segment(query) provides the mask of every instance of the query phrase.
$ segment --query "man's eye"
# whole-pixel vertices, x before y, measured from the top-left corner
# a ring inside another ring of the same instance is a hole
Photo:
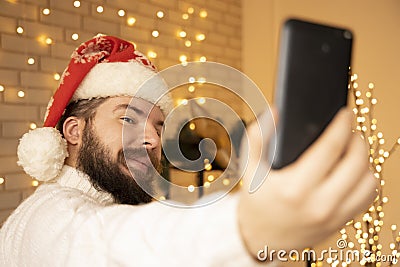
[[[136,122],[131,118],[129,117],[124,116],[126,117],[122,117],[120,118],[124,123],[133,124]]]

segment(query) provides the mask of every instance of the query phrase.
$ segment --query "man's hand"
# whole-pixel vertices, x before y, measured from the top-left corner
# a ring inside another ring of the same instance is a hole
[[[260,188],[254,193],[250,194],[248,190],[251,182],[258,170],[268,170],[268,160],[262,153],[268,140],[266,136],[261,137],[259,127],[254,124],[249,127],[248,132],[249,146],[243,156],[249,157],[247,167],[244,174],[244,185],[242,189],[238,212],[240,229],[244,241],[250,252],[254,255],[267,244],[270,249],[301,249],[315,245],[320,241],[326,238],[371,204],[375,196],[376,183],[369,166],[366,145],[358,133],[352,133],[351,128],[352,114],[346,110],[341,110],[321,136],[298,160],[283,169],[271,171]],[[261,120],[261,127],[272,129],[272,120],[266,126],[266,120]]]

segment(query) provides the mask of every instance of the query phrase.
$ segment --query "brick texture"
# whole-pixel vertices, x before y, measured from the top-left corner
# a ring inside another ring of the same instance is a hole
[[[0,93],[0,177],[5,177],[5,182],[0,185],[0,225],[20,202],[31,194],[36,188],[32,186],[32,179],[26,175],[16,163],[17,159],[16,152],[19,138],[30,129],[30,124],[35,123],[40,127],[45,113],[48,100],[59,84],[54,78],[55,73],[61,74],[67,65],[71,54],[78,45],[99,33],[116,35],[135,43],[140,51],[146,54],[150,51],[156,52],[158,57],[152,60],[160,70],[179,63],[179,57],[184,54],[190,60],[198,60],[203,55],[210,61],[218,61],[240,69],[241,65],[241,0],[215,0],[209,1],[181,0],[80,0],[80,7],[73,7],[74,0],[30,0],[18,1],[0,0],[0,85],[5,88]],[[206,39],[199,43],[195,38],[197,33],[205,33]],[[182,17],[190,8],[194,8],[193,14],[189,14],[186,21]],[[127,20],[130,16],[136,19],[135,25],[128,25]],[[199,15],[201,10],[207,10],[207,17],[202,19]],[[186,31],[187,36],[183,38],[176,34],[181,30]],[[154,30],[158,30],[160,35],[157,39],[150,34]],[[164,17],[159,19],[156,15],[158,11],[164,11]],[[102,6],[104,10],[101,14],[96,11],[98,5]],[[50,8],[50,14],[46,15],[42,12],[44,8]],[[116,13],[121,9],[125,11],[125,15],[121,17]],[[26,61],[31,57],[35,59],[35,63],[31,65]],[[79,36],[78,40],[74,40],[70,37],[76,32]],[[23,27],[23,33],[16,33],[17,27]],[[191,41],[191,48],[185,47],[185,41]],[[51,38],[52,43],[46,45],[45,38]],[[17,95],[21,91],[25,92],[23,97]]]

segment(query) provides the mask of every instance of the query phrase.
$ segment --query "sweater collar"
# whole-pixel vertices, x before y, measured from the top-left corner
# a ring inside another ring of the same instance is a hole
[[[88,175],[74,168],[67,165],[64,165],[62,169],[60,174],[57,179],[56,182],[62,186],[78,189],[98,202],[98,203],[107,205],[108,204],[114,204],[114,199],[111,194],[104,191],[97,190],[92,184]]]

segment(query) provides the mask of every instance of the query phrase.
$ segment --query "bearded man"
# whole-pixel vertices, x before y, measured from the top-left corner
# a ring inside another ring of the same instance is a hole
[[[225,197],[215,203],[197,209],[181,209],[162,204],[152,198],[153,182],[158,173],[162,154],[161,137],[164,120],[172,105],[163,82],[157,76],[153,64],[129,42],[111,36],[98,36],[79,46],[74,52],[54,97],[50,100],[43,128],[38,128],[22,137],[18,150],[19,163],[29,175],[43,182],[34,193],[17,208],[2,227],[0,234],[0,266],[253,266],[258,264],[254,257],[267,245],[271,249],[300,249],[314,245],[331,234],[368,205],[374,196],[375,182],[368,168],[366,148],[362,140],[351,132],[351,114],[347,111],[341,111],[320,138],[296,162],[281,170],[272,172],[256,193],[250,194],[245,190]],[[268,165],[266,159],[259,163],[260,149],[267,140],[258,134],[257,127],[251,125],[248,130],[250,145],[240,154],[249,161],[243,178],[245,186]],[[272,122],[261,116],[261,126],[272,127]],[[142,88],[143,83],[150,79],[155,80]],[[122,136],[127,130],[130,134]],[[317,157],[319,164],[314,164]]]

